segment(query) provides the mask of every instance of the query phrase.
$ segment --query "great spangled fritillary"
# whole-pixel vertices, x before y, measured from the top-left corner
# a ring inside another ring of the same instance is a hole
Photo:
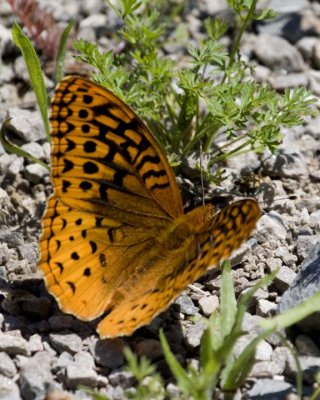
[[[203,205],[184,215],[181,197],[173,172],[160,146],[144,124],[129,107],[108,90],[84,78],[71,76],[63,79],[57,88],[52,102],[51,125],[53,143],[51,157],[51,174],[54,190],[43,219],[43,232],[40,244],[41,250],[40,268],[44,273],[47,288],[56,299],[63,311],[73,314],[83,320],[91,320],[105,314],[97,329],[101,337],[111,337],[129,335],[139,327],[147,324],[170,304],[188,284],[200,277],[206,270],[225,258],[248,237],[260,215],[260,211],[256,201],[249,199],[241,200],[216,213],[212,205]]]

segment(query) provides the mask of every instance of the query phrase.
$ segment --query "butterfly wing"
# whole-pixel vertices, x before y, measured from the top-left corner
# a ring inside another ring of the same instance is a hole
[[[51,174],[54,190],[43,219],[43,233],[40,243],[41,256],[39,265],[43,272],[49,292],[55,296],[61,308],[83,319],[94,319],[111,306],[113,293],[134,270],[143,254],[151,247],[158,232],[183,213],[180,193],[172,170],[158,144],[146,127],[130,108],[110,92],[102,87],[80,77],[67,77],[57,86],[51,108],[51,128],[53,145],[51,155]]]
[[[260,210],[255,200],[247,199],[230,205],[217,214],[208,206],[199,207],[175,221],[170,228],[166,230],[145,259],[149,262],[144,274],[139,277],[139,291],[135,290],[135,282],[128,280],[128,287],[124,286],[122,290],[126,294],[121,301],[98,325],[98,331],[101,337],[111,337],[130,334],[139,327],[148,324],[157,314],[166,309],[171,302],[184,290],[189,283],[195,281],[208,269],[225,259],[247,239],[260,216]]]

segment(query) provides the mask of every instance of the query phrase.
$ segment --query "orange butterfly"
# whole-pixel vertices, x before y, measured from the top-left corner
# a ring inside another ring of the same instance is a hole
[[[51,157],[51,174],[54,190],[43,219],[43,232],[40,243],[41,251],[40,267],[43,272],[48,290],[56,299],[61,309],[83,320],[91,320],[105,314],[97,329],[101,337],[113,337],[130,334],[138,328],[147,324],[162,311],[192,282],[198,278],[211,266],[226,258],[248,237],[260,215],[260,210],[255,200],[247,199],[235,203],[216,213],[212,205],[203,205],[184,215],[181,197],[173,172],[160,146],[144,124],[129,107],[108,90],[84,78],[68,76],[57,87],[52,103],[51,124],[53,143]]]

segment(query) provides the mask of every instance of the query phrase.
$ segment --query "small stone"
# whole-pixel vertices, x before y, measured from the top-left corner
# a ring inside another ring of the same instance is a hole
[[[51,364],[51,357],[49,353],[45,351],[42,351],[37,353],[26,362],[22,367],[20,373],[20,385],[23,396],[25,400],[41,399],[45,398],[46,391],[48,386],[53,383],[53,377],[51,373],[50,362]]]
[[[199,301],[199,305],[200,309],[205,316],[210,316],[219,306],[219,300],[218,296],[213,295],[211,296],[207,296],[201,297]]]
[[[299,259],[300,260],[304,260],[307,256],[308,254],[318,241],[319,241],[320,244],[320,235],[314,235],[310,236],[300,235],[297,239],[297,252]]]
[[[281,240],[285,240],[287,235],[287,230],[284,222],[282,218],[278,213],[274,212],[270,212],[270,213],[263,215],[257,223],[255,236],[258,242],[261,243],[267,242],[269,238]]]
[[[185,341],[187,345],[191,348],[195,348],[199,346],[200,344],[201,338],[204,331],[207,327],[207,325],[205,321],[200,320],[194,324],[190,325],[186,333]]]
[[[94,362],[93,358],[89,353],[85,352],[80,352],[75,355],[75,361],[66,367],[66,383],[69,388],[74,389],[78,387],[79,385],[83,385],[91,387],[95,387],[97,383],[98,379],[98,375],[94,369]]]
[[[249,399],[263,399],[282,400],[287,397],[290,393],[294,392],[294,387],[290,383],[283,381],[272,379],[267,379],[261,378],[263,379],[258,379],[251,389],[247,393]]]
[[[16,366],[15,365],[11,358],[10,359],[9,355],[3,352],[1,352],[0,355],[0,374],[10,378],[14,376],[17,372]],[[1,395],[0,397],[1,399]]]
[[[316,375],[320,370],[320,357],[308,356],[298,356],[299,361],[302,371],[303,379],[310,384],[314,384]],[[292,356],[288,356],[288,361],[286,367],[285,373],[292,377],[296,377],[297,372],[297,366],[295,361]]]
[[[276,304],[265,299],[260,299],[257,301],[256,310],[256,314],[260,316],[265,317],[272,315],[272,312],[276,310],[277,306]]]
[[[274,280],[274,283],[277,288],[280,292],[280,293],[284,293],[290,286],[295,278],[297,274],[288,267],[286,266],[282,266],[279,271]]]
[[[91,348],[91,351],[97,364],[101,365],[101,366],[113,369],[120,367],[124,364],[124,359],[123,352],[124,344],[123,340],[119,338],[113,339],[107,339],[97,340]]]
[[[43,148],[39,143],[35,142],[28,142],[30,143],[23,144],[21,147],[21,149],[25,151],[34,157],[40,160],[44,158],[44,152]]]
[[[144,339],[135,346],[135,353],[139,356],[145,356],[152,360],[155,360],[161,357],[163,354],[161,345],[159,341],[154,339]]]
[[[305,64],[303,59],[301,55],[297,49],[286,40],[278,36],[271,35],[267,34],[260,34],[257,38],[254,48],[254,52],[257,58],[265,65],[273,70],[278,71],[284,70],[288,72],[299,72],[305,70]]]
[[[0,399],[5,400],[21,400],[20,391],[18,386],[13,379],[10,379],[7,377],[0,375]]]
[[[39,183],[43,178],[46,175],[48,175],[48,169],[41,165],[37,163],[33,163],[35,164],[30,164],[26,166],[24,170],[24,174],[26,178],[30,182],[34,183],[35,184]]]
[[[316,357],[320,357],[320,351],[318,347],[313,340],[309,336],[302,334],[301,334],[296,337],[295,342],[296,347],[299,353],[303,355],[313,356]]]
[[[195,315],[198,311],[197,307],[194,306],[193,302],[189,296],[185,295],[180,295],[175,301],[172,306],[173,309],[182,313],[186,315]]]
[[[49,337],[50,342],[53,347],[60,353],[64,351],[68,351],[72,354],[76,353],[80,351],[82,347],[82,341],[80,337],[76,334],[75,333],[71,333],[65,332],[67,333],[55,334],[50,334]]]
[[[115,387],[118,386],[125,389],[130,387],[134,385],[135,380],[130,371],[112,371],[108,376],[110,384]]]
[[[283,74],[271,75],[268,80],[270,84],[275,90],[279,91],[283,91],[286,89],[290,88],[294,88],[298,86],[302,86],[304,87],[308,85],[308,79],[305,73],[292,73],[290,74]]]
[[[40,140],[46,139],[46,136],[42,120],[39,112],[34,112],[26,110],[19,108],[11,107],[8,111],[8,117],[11,118],[10,123],[11,126],[19,137],[26,142],[36,142]],[[22,61],[24,65],[24,61],[22,60]]]
[[[73,362],[73,357],[70,353],[66,352],[64,352],[59,355],[58,359],[55,359],[55,360],[52,365],[52,371],[56,376],[60,377],[64,377],[65,375],[65,371],[67,366],[72,364]]]
[[[259,361],[268,361],[272,358],[271,357],[273,350],[270,344],[264,340],[262,340],[257,344],[256,348],[255,359]]]
[[[19,354],[24,355],[28,355],[30,354],[28,346],[28,342],[23,338],[21,336],[17,336],[9,333],[0,333],[0,351],[2,351],[8,354],[13,355]]]
[[[41,336],[38,334],[33,334],[29,339],[28,346],[31,353],[35,353],[43,350],[43,346]]]
[[[73,327],[74,323],[74,319],[72,316],[66,315],[63,315],[59,316],[54,316],[50,317],[48,321],[49,323],[50,329],[54,331],[60,331],[69,329]]]

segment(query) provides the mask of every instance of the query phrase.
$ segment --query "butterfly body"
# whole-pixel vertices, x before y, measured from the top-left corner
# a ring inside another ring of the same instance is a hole
[[[226,257],[248,237],[261,213],[255,200],[246,199],[230,205],[217,214],[212,205],[204,205],[184,214],[180,192],[172,170],[160,146],[147,128],[131,109],[113,94],[100,86],[81,77],[67,77],[58,85],[52,102],[51,125],[53,144],[51,155],[51,174],[54,190],[43,219],[43,232],[40,243],[41,256],[39,265],[43,272],[48,290],[57,300],[62,310],[89,321],[105,314],[97,329],[101,337],[112,337],[130,334],[139,327],[147,324],[170,304],[187,285],[198,278],[210,267]]]

